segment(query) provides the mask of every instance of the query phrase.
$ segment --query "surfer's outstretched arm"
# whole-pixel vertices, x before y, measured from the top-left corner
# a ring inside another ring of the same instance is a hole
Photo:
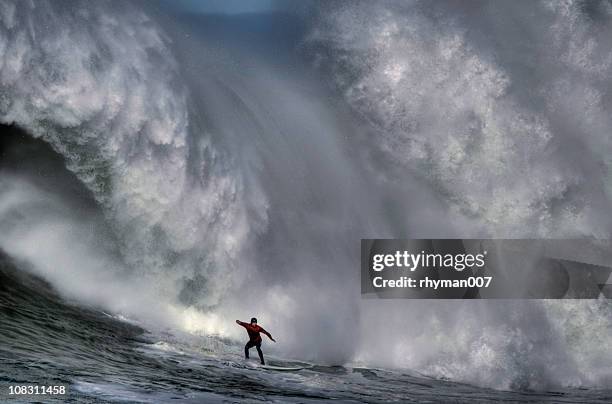
[[[274,338],[271,335],[271,334],[264,329],[262,328],[260,328],[260,332],[262,332],[264,334],[274,342],[276,342]]]
[[[242,326],[246,328],[246,326],[249,324],[239,321],[241,320],[236,320],[236,322],[237,324]]]

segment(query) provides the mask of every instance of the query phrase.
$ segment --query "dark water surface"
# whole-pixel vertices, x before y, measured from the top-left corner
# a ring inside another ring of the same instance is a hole
[[[10,401],[107,402],[256,402],[260,401],[283,402],[308,402],[328,400],[338,400],[346,402],[497,402],[605,403],[612,401],[612,390],[569,389],[544,392],[503,392],[389,370],[315,365],[297,372],[276,372],[250,366],[240,357],[241,347],[229,341],[202,338],[201,343],[186,344],[179,342],[171,335],[154,336],[142,328],[114,318],[102,312],[77,306],[63,300],[43,281],[18,268],[3,255],[0,270],[0,356],[0,385],[3,401],[8,398],[8,386],[23,384],[52,385],[69,385],[68,397],[24,397]],[[271,364],[289,366],[301,363],[272,358]]]

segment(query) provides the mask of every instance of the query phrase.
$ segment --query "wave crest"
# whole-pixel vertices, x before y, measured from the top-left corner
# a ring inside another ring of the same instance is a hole
[[[243,187],[241,179],[224,155],[212,145],[209,134],[200,131],[189,107],[189,95],[179,76],[179,68],[170,50],[170,40],[147,15],[128,4],[90,3],[4,2],[1,9],[0,44],[0,81],[4,92],[0,105],[0,122],[15,124],[47,142],[66,159],[68,167],[90,188],[110,219],[122,242],[121,251],[132,270],[150,274],[163,273],[166,285],[209,275],[203,293],[189,295],[189,304],[213,305],[231,282],[231,269],[245,242],[249,228],[242,203]]]

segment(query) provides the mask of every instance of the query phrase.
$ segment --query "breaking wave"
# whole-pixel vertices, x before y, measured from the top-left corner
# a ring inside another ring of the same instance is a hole
[[[0,249],[53,284],[63,295],[143,322],[147,327],[236,337],[233,320],[256,314],[284,343],[278,350],[286,355],[329,363],[360,361],[379,366],[410,368],[433,375],[498,388],[544,388],[551,385],[605,385],[611,382],[610,308],[608,302],[411,302],[361,301],[358,294],[358,239],[372,237],[463,237],[483,235],[505,237],[609,237],[610,105],[610,8],[608,3],[540,2],[533,5],[483,2],[463,7],[445,2],[391,2],[311,3],[315,12],[281,17],[288,21],[246,43],[236,26],[217,28],[213,19],[163,18],[140,2],[0,2],[0,123],[17,126],[50,147],[66,168],[57,182],[65,185],[73,175],[92,194],[76,204],[73,194],[39,184],[35,172],[0,171]],[[304,56],[277,38],[278,33],[292,32]],[[50,153],[38,144],[28,158],[38,163]],[[226,47],[206,38],[215,33],[228,42]]]

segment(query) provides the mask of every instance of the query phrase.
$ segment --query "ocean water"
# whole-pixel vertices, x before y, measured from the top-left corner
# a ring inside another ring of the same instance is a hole
[[[238,2],[0,1],[0,227],[1,281],[0,380],[1,384],[55,382],[68,385],[72,401],[306,401],[539,402],[607,402],[612,384],[612,306],[607,299],[560,301],[422,301],[361,299],[358,249],[362,238],[612,238],[611,204],[612,8],[607,1],[428,2],[408,1],[261,2],[246,10]],[[241,357],[245,334],[233,321],[255,316],[279,341],[263,345],[270,364],[308,364],[305,370],[281,373],[253,367]]]
[[[171,402],[294,402],[303,403],[333,400],[344,402],[443,402],[472,403],[505,402],[606,403],[612,399],[612,390],[572,389],[556,389],[548,391],[501,391],[429,377],[410,371],[373,368],[362,365],[329,366],[268,356],[268,363],[280,366],[307,366],[304,370],[289,372],[267,370],[253,366],[255,359],[248,362],[242,357],[242,344],[217,337],[184,338],[165,332],[154,334],[125,319],[119,319],[104,312],[62,300],[44,281],[17,269],[5,255],[1,263],[0,304],[0,322],[3,331],[0,340],[0,353],[3,363],[0,382],[4,401],[8,398],[8,385],[68,385],[68,395],[52,397],[11,397],[9,402],[118,402],[164,403]]]

